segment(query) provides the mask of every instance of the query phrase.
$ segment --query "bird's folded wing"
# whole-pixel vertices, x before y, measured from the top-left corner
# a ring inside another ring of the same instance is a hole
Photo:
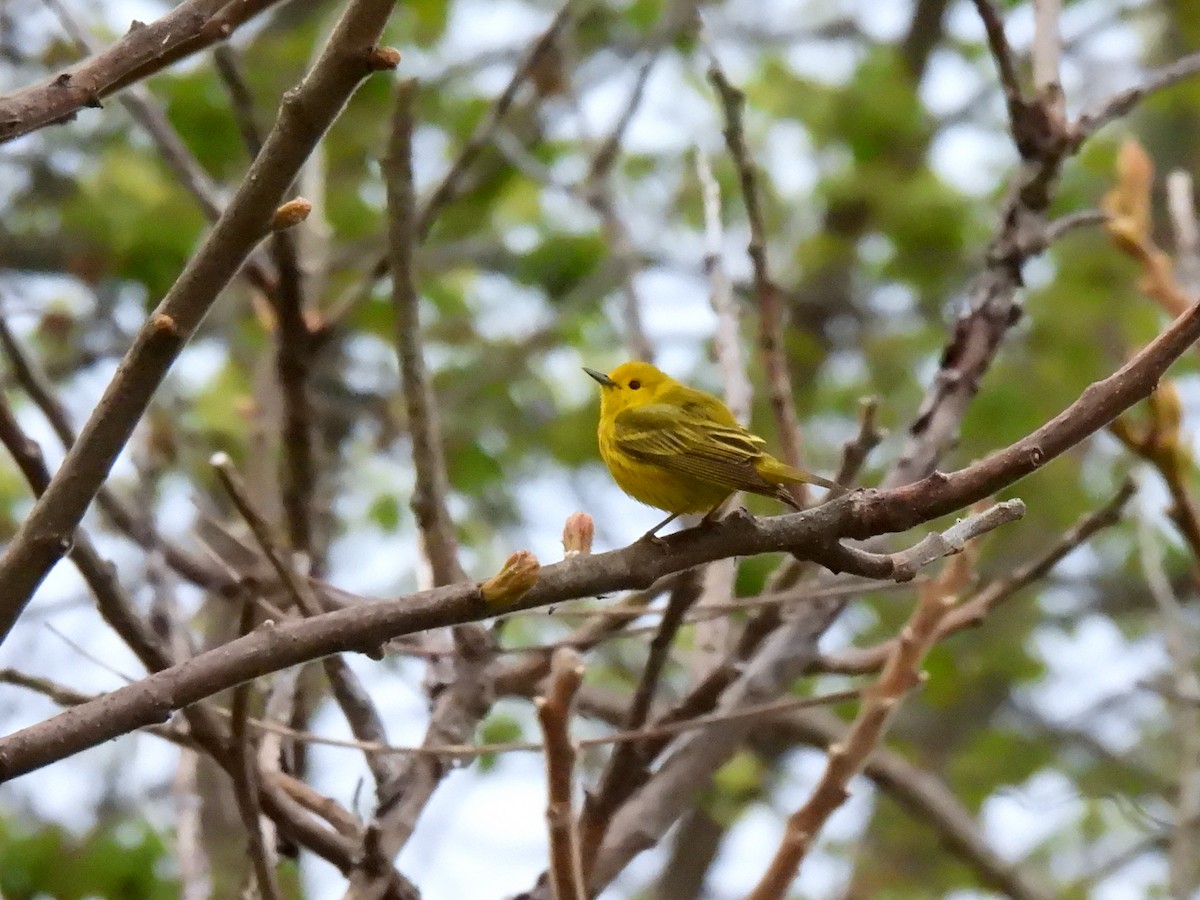
[[[649,404],[641,407],[625,409],[615,417],[614,440],[617,449],[638,460],[734,489],[762,492],[766,488],[773,489],[755,469],[754,463],[763,453],[764,441],[739,426],[727,426],[688,415],[678,407],[665,404]]]

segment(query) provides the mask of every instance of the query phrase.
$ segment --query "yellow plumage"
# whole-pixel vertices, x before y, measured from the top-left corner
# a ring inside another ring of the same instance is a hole
[[[682,513],[712,513],[736,490],[770,496],[799,509],[785,485],[803,483],[817,484],[840,493],[845,489],[835,483],[781,462],[766,452],[765,441],[739,424],[725,405],[715,396],[680,383],[646,362],[627,362],[606,375],[585,369],[602,387],[598,435],[601,455],[618,485],[635,499],[673,514],[650,533]]]

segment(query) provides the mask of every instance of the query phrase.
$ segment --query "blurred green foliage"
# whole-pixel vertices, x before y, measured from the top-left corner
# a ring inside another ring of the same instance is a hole
[[[89,897],[110,900],[168,900],[179,896],[179,885],[170,875],[173,865],[167,842],[145,824],[135,819],[106,822],[79,836],[58,825],[22,823],[9,818],[0,818],[0,894],[8,900],[33,900],[50,896],[58,900],[84,900]]]
[[[581,124],[570,92],[522,90],[495,141],[487,142],[418,254],[421,314],[460,536],[480,572],[493,570],[521,535],[556,531],[545,510],[596,496],[573,487],[599,471],[594,436],[596,396],[578,366],[628,355],[623,267],[630,264],[654,345],[684,379],[716,383],[703,277],[703,205],[688,155],[696,143],[711,150],[730,247],[745,244],[745,213],[693,32],[678,33],[663,50],[667,98],[649,91],[660,126],[628,139],[608,179],[612,202],[632,234],[630,252],[618,248],[588,200],[587,170],[610,122],[591,112]],[[787,346],[809,462],[822,471],[835,469],[841,443],[855,433],[859,397],[876,394],[890,437],[872,457],[861,481],[874,485],[895,457],[986,252],[1013,157],[992,62],[980,41],[938,19],[937,60],[864,27],[860,3],[797,3],[802,34],[770,35],[713,25],[717,49],[733,58],[748,100],[746,138],[759,164],[772,268],[789,304]],[[130,296],[143,308],[162,297],[206,232],[195,202],[116,102],[33,137],[11,161],[0,229],[5,272],[45,281],[51,300],[25,316],[32,345],[52,355],[55,383],[68,395],[120,357],[130,332]],[[381,165],[391,116],[392,82],[382,74],[367,81],[331,131],[300,191],[316,190],[314,221],[296,232],[312,318],[325,329],[311,384],[319,412],[324,490],[346,546],[371,529],[392,542],[414,542],[408,495],[394,484],[348,479],[343,468],[368,455],[407,468],[406,412],[397,392],[390,282],[370,275],[387,246]],[[1024,590],[980,627],[946,641],[928,659],[929,683],[897,719],[892,747],[944,778],[972,812],[1044,769],[1060,773],[1083,799],[1118,795],[1146,803],[1166,790],[1150,759],[1122,766],[1018,715],[1049,670],[1033,639],[1089,613],[1111,616],[1128,637],[1159,627],[1139,576],[1131,528],[1108,534],[1065,590],[1067,608],[1045,613],[1041,585]],[[1044,423],[1148,340],[1163,324],[1162,312],[1137,291],[1137,271],[1095,230],[1078,230],[1030,267],[1023,318],[1002,347],[941,467],[950,470],[987,455]],[[279,402],[271,386],[272,324],[262,299],[243,279],[229,288],[160,398],[178,450],[171,474],[209,494],[208,453],[224,449],[241,465],[278,466],[282,449],[261,439]],[[424,198],[485,120],[527,41],[494,34],[473,54],[459,41],[486,3],[419,0],[400,5],[387,34],[423,79],[415,160]],[[163,842],[146,827],[127,822],[80,837],[52,825],[29,829],[0,821],[0,891],[7,897],[172,897]],[[1028,516],[987,539],[980,571],[999,577],[1046,550],[1075,519],[1107,498],[1131,462],[1101,435],[1005,493],[1027,499]],[[873,897],[924,898],[978,885],[974,876],[894,802],[879,801],[861,845],[836,844]],[[580,22],[558,75],[579,92],[625,96],[667,5],[663,0],[600,4]],[[223,85],[205,55],[148,83],[201,167],[229,189],[249,162]],[[288,5],[232,43],[264,133],[281,95],[301,77],[338,4],[325,2],[314,16]],[[1158,95],[1122,128],[1141,137],[1160,164],[1195,169],[1200,138],[1200,81]],[[1081,2],[1144,44],[1146,62],[1160,62],[1200,47],[1197,2],[1158,5],[1127,26],[1119,3]],[[1095,207],[1108,186],[1119,135],[1105,131],[1065,168],[1054,213]],[[737,757],[713,782],[706,808],[731,825],[770,784],[753,759]],[[836,641],[867,645],[893,635],[911,608],[911,594],[870,595]],[[590,681],[626,691],[637,681],[645,645],[623,642],[589,656]],[[730,257],[752,380],[763,384],[746,260]],[[0,538],[10,533],[28,499],[14,471],[0,466]],[[963,124],[975,130],[980,160],[937,160],[936,141]],[[1097,841],[1117,825],[1089,814],[1064,826],[1048,845]],[[748,597],[764,589],[778,558],[741,560],[735,594]],[[971,80],[956,109],[932,111],[931,81]],[[487,742],[520,738],[517,719],[495,713],[480,732]],[[533,644],[559,631],[526,623],[505,635]],[[752,422],[770,436],[774,420],[759,389]],[[687,687],[683,666],[669,666],[664,691],[675,697]],[[30,41],[48,63],[63,51],[47,32]],[[512,6],[542,24],[552,7],[532,0]],[[1164,731],[1131,714],[1130,731],[1165,741]],[[1168,574],[1182,583],[1191,561],[1173,551]],[[556,476],[563,496],[521,493]],[[984,191],[964,188],[962,167],[989,180]],[[627,539],[635,536],[621,516],[600,525]],[[697,123],[673,106],[674,99],[709,113]],[[1053,877],[1049,851],[1039,848],[1032,862]],[[828,20],[850,23],[825,35],[807,27]],[[413,573],[399,570],[389,590],[413,586]],[[735,17],[756,4],[712,4]],[[631,510],[633,502],[612,497],[604,509]],[[1064,880],[1061,896],[1083,896]],[[1190,357],[1175,372],[1195,373]]]

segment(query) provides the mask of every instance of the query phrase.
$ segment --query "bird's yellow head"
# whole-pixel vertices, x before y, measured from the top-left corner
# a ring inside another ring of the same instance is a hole
[[[586,372],[602,386],[601,401],[601,417],[612,417],[626,408],[643,406],[655,402],[667,390],[676,385],[676,381],[649,363],[637,361],[622,363],[606,375],[595,370],[584,368]]]

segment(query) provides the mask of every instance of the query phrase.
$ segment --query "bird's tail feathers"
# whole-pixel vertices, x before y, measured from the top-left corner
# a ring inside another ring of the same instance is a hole
[[[793,467],[772,458],[764,461],[759,467],[759,473],[767,480],[777,484],[792,484],[805,483],[812,484],[825,488],[834,496],[846,493],[848,489],[835,482],[810,472]]]

